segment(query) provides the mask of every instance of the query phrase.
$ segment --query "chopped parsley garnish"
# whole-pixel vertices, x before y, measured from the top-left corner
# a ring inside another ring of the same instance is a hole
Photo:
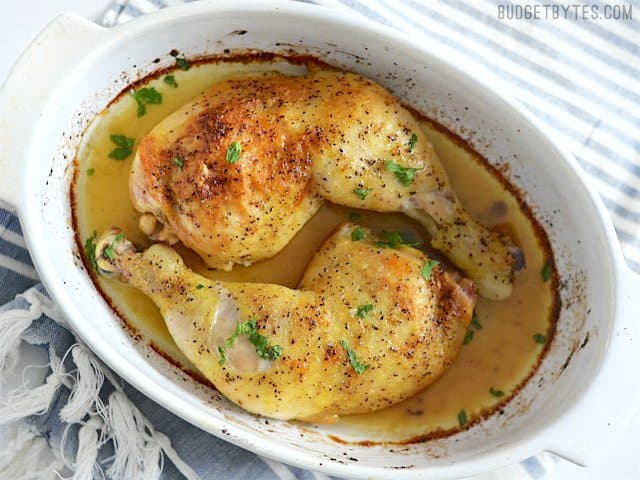
[[[375,246],[383,248],[392,248],[396,249],[400,247],[400,246],[417,247],[421,244],[418,243],[410,242],[403,240],[401,233],[396,231],[389,231],[383,230],[382,234],[381,234],[384,240],[375,242]]]
[[[111,244],[106,247],[103,252],[103,256],[108,259],[112,261],[114,260],[114,249],[116,244],[121,241],[125,238],[125,234],[121,232],[121,233],[117,234]]]
[[[97,272],[98,268],[96,257],[96,246],[95,241],[97,237],[97,233],[94,229],[92,236],[86,239],[85,244],[85,249],[88,261],[93,270]]]
[[[408,143],[408,147],[410,152],[412,152],[413,151],[418,140],[418,138],[416,134],[414,133],[413,132]]]
[[[504,395],[504,391],[495,389],[492,387],[490,387],[489,391],[491,395],[497,398],[503,397]]]
[[[203,289],[205,286],[203,284],[199,283],[198,285],[197,283],[196,289],[199,290]]]
[[[364,231],[360,228],[357,228],[352,231],[351,236],[352,241],[359,241],[364,239],[366,235]]]
[[[257,355],[263,359],[271,361],[275,360],[281,356],[282,350],[281,346],[270,346],[268,339],[264,336],[258,333],[257,328],[257,322],[254,318],[245,322],[238,323],[234,332],[225,342],[224,347],[218,347],[220,357],[219,364],[224,365],[226,358],[226,353],[234,344],[237,337],[244,334],[248,335],[249,342],[255,347]]]
[[[184,161],[183,158],[179,157],[176,156],[171,159],[171,162],[175,165],[181,169],[182,169],[184,165]]]
[[[190,69],[191,63],[185,58],[181,58],[177,57],[175,58],[176,64],[181,70],[186,71]]]
[[[353,190],[354,193],[358,196],[360,200],[365,200],[365,199],[372,190],[373,189],[366,188],[362,187],[364,188],[358,188]]]
[[[95,173],[95,169],[93,168],[89,168],[86,170],[86,174],[89,176],[93,176]]]
[[[236,141],[231,143],[227,150],[226,154],[226,158],[227,162],[232,163],[236,163],[240,158],[242,147],[239,142]]]
[[[474,337],[474,331],[472,330],[467,330],[467,331],[464,338],[463,343],[465,345],[469,344],[473,339]]]
[[[146,114],[146,104],[162,104],[162,94],[152,87],[144,87],[137,90],[131,90],[130,93],[132,97],[133,97],[137,104],[137,117],[140,117]]]
[[[369,313],[373,310],[373,305],[369,304],[365,304],[367,305],[362,305],[358,307],[356,313],[356,317],[362,319],[366,318]]]
[[[472,319],[470,323],[474,328],[478,329],[478,330],[483,328],[482,324],[479,322],[477,313],[474,309],[472,316]]]
[[[537,333],[533,335],[533,337],[534,341],[539,344],[545,344],[547,341],[547,337],[544,335],[540,333]]]
[[[432,271],[434,267],[439,266],[440,262],[436,260],[428,260],[425,264],[421,270],[421,274],[424,279],[429,280],[431,277]]]
[[[178,87],[178,83],[176,81],[174,76],[172,75],[168,75],[163,78],[164,83],[174,88],[176,88]]]
[[[541,276],[544,282],[546,282],[550,280],[552,276],[552,271],[551,264],[547,261],[541,270]]]
[[[361,218],[361,214],[357,212],[352,212],[349,214],[349,218],[352,222],[356,221]]]
[[[362,363],[358,360],[357,355],[354,350],[349,347],[346,341],[342,340],[341,339],[340,344],[345,350],[347,354],[349,360],[356,374],[360,375],[364,373],[370,366]]]
[[[461,410],[458,414],[458,422],[461,427],[468,423],[468,419],[465,410]]]
[[[397,163],[390,161],[386,163],[387,170],[394,173],[399,182],[404,186],[408,186],[412,184],[415,178],[415,175],[419,168],[403,167]]]
[[[463,343],[465,345],[469,343],[473,340],[475,332],[472,328],[479,330],[483,328],[481,323],[479,322],[476,311],[474,310],[472,315],[472,319],[470,323],[467,331],[464,338]]]
[[[121,134],[111,134],[110,139],[117,147],[109,153],[108,157],[117,160],[122,160],[130,156],[133,151],[133,147],[135,140],[132,138],[127,137]]]
[[[225,364],[226,360],[226,353],[225,349],[221,346],[218,346],[218,351],[220,356],[219,365],[223,366]]]

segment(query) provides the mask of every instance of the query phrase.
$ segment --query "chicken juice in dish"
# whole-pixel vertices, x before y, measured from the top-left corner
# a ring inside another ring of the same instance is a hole
[[[366,439],[398,441],[444,431],[452,431],[495,409],[522,385],[535,368],[553,332],[556,298],[547,241],[524,205],[485,162],[445,130],[423,118],[420,131],[433,145],[446,170],[459,200],[469,214],[487,226],[501,225],[508,229],[526,258],[526,267],[517,275],[511,296],[501,302],[479,298],[475,315],[466,333],[460,355],[438,381],[413,397],[378,412],[341,417],[340,425],[355,425]],[[129,239],[142,248],[153,243],[139,230],[140,213],[133,208],[129,195],[129,174],[137,145],[159,122],[213,84],[241,74],[278,70],[290,75],[305,74],[305,67],[285,62],[239,62],[214,60],[167,73],[135,87],[136,94],[121,96],[100,115],[88,130],[78,152],[76,178],[73,188],[74,212],[79,240],[82,244],[96,232],[101,233],[115,225],[121,227]],[[176,247],[189,269],[212,280],[240,282],[263,282],[296,288],[310,260],[338,225],[350,220],[376,232],[402,232],[405,238],[428,245],[429,234],[417,221],[398,213],[378,213],[325,202],[283,249],[274,256],[248,266],[236,265],[229,271],[211,269],[192,251],[177,243]],[[194,368],[174,343],[155,304],[141,292],[117,281],[97,277],[96,282],[122,318],[148,341],[189,372]],[[175,157],[175,168],[180,168],[181,157]]]

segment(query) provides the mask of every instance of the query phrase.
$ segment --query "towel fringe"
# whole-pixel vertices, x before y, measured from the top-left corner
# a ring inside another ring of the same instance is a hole
[[[167,436],[160,432],[155,431],[152,425],[140,411],[129,399],[124,392],[118,389],[110,395],[108,405],[108,421],[115,449],[115,454],[113,462],[107,471],[107,475],[113,478],[125,478],[133,480],[145,480],[151,478],[158,478],[162,470],[165,455],[171,460],[178,471],[188,480],[199,480],[199,475],[180,459]]]
[[[0,374],[12,370],[17,360],[19,353],[19,346],[21,342],[21,336],[23,333],[41,313],[32,304],[29,310],[11,310],[0,313]]]
[[[81,342],[77,340],[60,359],[53,350],[49,350],[51,372],[42,385],[29,389],[24,385],[6,394],[0,404],[0,424],[16,429],[16,437],[0,453],[0,477],[21,480],[45,478],[47,473],[56,479],[63,478],[59,471],[73,472],[73,480],[81,480],[98,477],[104,478],[105,474],[97,461],[100,449],[107,441],[112,441],[114,448],[113,460],[106,473],[111,479],[152,480],[160,477],[166,455],[186,480],[199,480],[199,476],[181,460],[167,436],[156,431],[144,415],[126,395],[120,380]],[[0,313],[0,383],[15,363],[21,344],[21,337],[31,324],[43,314],[61,324],[65,324],[63,317],[53,302],[35,287],[19,296],[30,302],[29,309],[15,309]],[[46,413],[54,396],[62,385],[71,390],[67,402],[59,412],[60,419],[68,424],[62,437],[58,450],[53,450],[40,432],[28,426],[26,419],[31,416]],[[79,423],[78,445],[74,462],[64,458],[65,439],[71,425]],[[115,390],[105,403],[99,395],[106,378]],[[76,368],[67,372],[64,365],[70,366],[69,356]]]
[[[44,384],[28,390],[24,385],[8,393],[0,404],[0,425],[4,425],[27,417],[33,415],[43,414],[47,411],[54,395],[62,383],[62,377],[65,372],[62,363],[55,353],[50,349],[50,365],[52,372],[46,379]]]
[[[5,448],[0,453],[2,460],[0,468],[0,478],[16,480],[31,480],[56,479],[60,476],[59,472],[64,471],[64,463],[54,455],[46,441],[35,428],[22,422],[2,431],[5,439]]]
[[[155,431],[155,439],[164,453],[171,461],[178,471],[184,476],[186,480],[197,480],[200,478],[196,472],[187,464],[182,460],[174,448],[172,447],[170,439],[162,432]]]
[[[104,376],[102,363],[90,353],[84,345],[76,344],[70,348],[72,358],[77,368],[74,377],[75,381],[72,387],[67,403],[60,411],[59,415],[61,420],[67,423],[77,423],[87,416],[88,413],[95,413],[94,408],[96,402],[101,403],[99,394],[104,382]]]
[[[134,409],[122,391],[115,391],[110,396],[108,402],[108,421],[110,425],[110,430],[115,452],[114,459],[111,465],[107,470],[107,475],[113,478],[137,479],[141,477],[143,450],[145,446],[144,433],[144,420],[138,415],[137,408]]]
[[[97,416],[93,416],[78,430],[78,446],[75,459],[73,480],[94,479],[96,473],[100,473],[100,477],[104,478],[104,473],[97,462],[98,451],[104,442],[103,438],[103,432],[104,422]]]

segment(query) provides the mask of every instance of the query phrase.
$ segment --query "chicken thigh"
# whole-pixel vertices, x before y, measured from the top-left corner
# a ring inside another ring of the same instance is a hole
[[[141,253],[116,230],[108,232],[98,240],[96,248],[98,265],[102,273],[111,273],[145,293],[157,304],[176,344],[207,379],[230,400],[251,412],[278,419],[298,419],[316,421],[336,421],[340,415],[370,412],[387,407],[410,397],[436,380],[455,359],[460,349],[475,304],[475,290],[471,280],[455,278],[416,249],[405,246],[384,249],[369,231],[351,224],[345,224],[330,237],[314,257],[297,290],[271,284],[212,281],[189,270],[171,247],[158,243]]]
[[[142,213],[141,228],[155,239],[180,241],[197,252],[210,267],[230,269],[233,264],[250,264],[278,253],[316,212],[324,199],[343,205],[382,212],[403,212],[423,223],[432,237],[430,242],[477,283],[480,295],[493,299],[504,299],[512,293],[514,259],[505,239],[472,219],[459,203],[440,162],[415,117],[388,92],[374,82],[359,75],[331,70],[319,70],[295,78],[273,72],[239,77],[215,85],[165,119],[140,142],[130,176],[130,193],[134,206]]]

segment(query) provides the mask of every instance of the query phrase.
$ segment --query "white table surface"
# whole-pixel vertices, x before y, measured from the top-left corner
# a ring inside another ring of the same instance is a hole
[[[3,2],[3,13],[0,17],[0,31],[2,35],[0,43],[0,79],[4,81],[16,59],[32,38],[56,15],[63,12],[72,12],[93,19],[98,19],[111,2],[107,0],[12,0]],[[619,448],[605,461],[598,465],[588,468],[581,468],[566,462],[560,462],[554,472],[546,476],[544,480],[625,480],[640,479],[640,456],[637,442],[640,438],[640,416],[634,421],[625,437],[619,439]],[[24,364],[42,364],[42,358],[35,352],[29,349],[23,357]],[[40,376],[44,373],[32,368],[25,376]]]

